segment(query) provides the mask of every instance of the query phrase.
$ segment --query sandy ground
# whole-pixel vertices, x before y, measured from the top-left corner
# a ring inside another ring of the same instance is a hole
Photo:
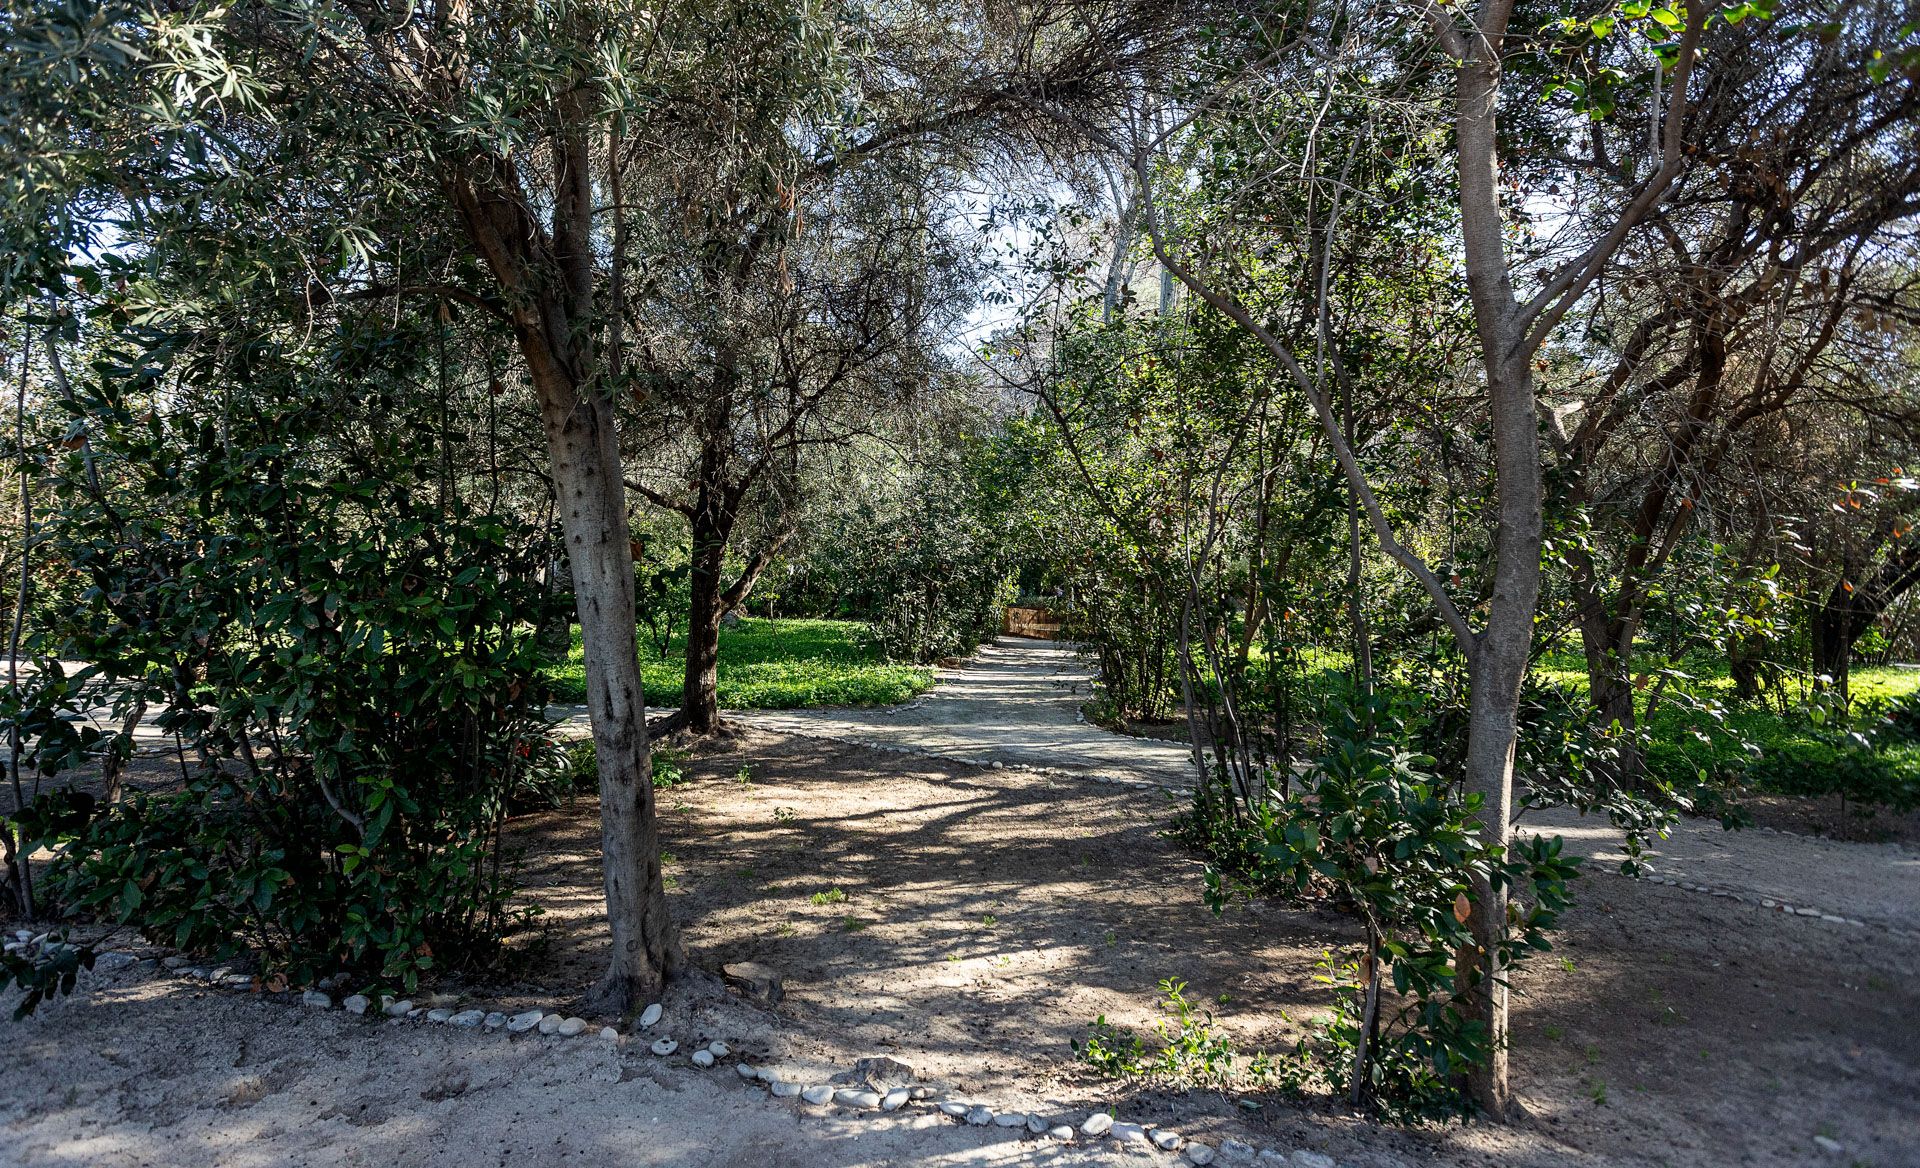
[[[1140,1028],[1156,1020],[1156,981],[1181,977],[1243,1053],[1285,1048],[1327,999],[1311,978],[1322,950],[1351,940],[1352,924],[1330,913],[1266,902],[1213,917],[1201,903],[1198,865],[1159,835],[1174,808],[1164,793],[742,728],[704,746],[662,804],[673,907],[699,969],[750,958],[781,970],[789,996],[771,1011],[736,999],[699,974],[673,990],[661,1026],[684,1046],[669,1060],[597,1040],[520,1037],[358,1020],[129,970],[9,1031],[0,1090],[0,1164],[582,1164],[593,1165],[1172,1164],[1165,1154],[1050,1146],[1004,1129],[967,1128],[932,1115],[856,1117],[771,1099],[724,1068],[701,1072],[684,1058],[693,1043],[722,1037],[744,1058],[810,1082],[876,1053],[901,1058],[955,1096],[1069,1120],[1102,1106],[1215,1143],[1229,1137],[1276,1150],[1319,1149],[1356,1168],[1428,1165],[1543,1166],[1920,1165],[1919,874],[1911,851],[1690,826],[1657,852],[1658,871],[1744,896],[1739,901],[1609,875],[1612,832],[1571,819],[1536,822],[1602,862],[1581,884],[1556,948],[1521,975],[1513,1071],[1528,1117],[1512,1125],[1382,1129],[1326,1105],[1222,1090],[1168,1091],[1098,1078],[1069,1046],[1098,1014]],[[489,1007],[556,1006],[577,997],[603,962],[594,805],[588,800],[517,823],[530,897],[547,909],[541,928],[516,939],[518,977],[440,987]],[[1757,898],[1770,894],[1855,917],[1862,925],[1763,911]]]

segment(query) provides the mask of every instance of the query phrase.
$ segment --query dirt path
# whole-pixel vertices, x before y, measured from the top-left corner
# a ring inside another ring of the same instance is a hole
[[[1025,1142],[1023,1132],[958,1125],[922,1108],[908,1113],[802,1113],[794,1104],[776,1104],[724,1067],[705,1071],[591,1038],[509,1038],[436,1026],[381,1023],[185,987],[179,982],[130,976],[10,1028],[0,1095],[0,1164],[105,1168],[204,1165],[220,1168],[473,1168],[477,1165],[684,1166],[706,1168],[915,1164],[990,1167],[1014,1162],[1064,1166],[1112,1162],[1079,1149]]]
[[[1189,749],[1177,743],[1118,735],[1083,722],[1078,709],[1091,693],[1089,672],[1066,643],[1002,636],[956,668],[939,670],[932,692],[901,707],[745,712],[734,715],[754,727],[913,750],[941,758],[1031,765],[1095,774],[1139,777],[1172,786],[1192,783]],[[1711,821],[1688,820],[1649,852],[1654,873],[1684,882],[1859,921],[1869,928],[1920,931],[1920,854],[1897,845],[1860,844],[1760,831],[1728,833]],[[1553,810],[1528,817],[1523,828],[1564,835],[1575,852],[1612,865],[1624,858],[1621,834],[1602,821]]]
[[[1189,749],[1177,743],[1118,735],[1089,724],[1080,717],[1080,706],[1092,695],[1091,678],[1084,663],[1065,642],[1000,636],[954,667],[936,670],[934,689],[910,703],[887,707],[728,711],[727,718],[758,729],[825,737],[868,745],[902,748],[941,758],[984,763],[999,762],[1150,781],[1166,785],[1191,784],[1193,773]],[[584,706],[557,708],[570,722],[585,726]],[[651,715],[670,713],[671,709],[649,709]]]
[[[1920,937],[1920,854],[1900,844],[1847,842],[1766,830],[1727,831],[1711,820],[1683,820],[1668,839],[1656,841],[1646,854],[1651,876],[1738,897],[1776,911],[1798,910],[1800,916],[1838,916],[1868,931],[1900,931]],[[1557,809],[1524,817],[1520,830],[1564,836],[1571,850],[1612,868],[1625,858],[1622,835],[1607,822]]]
[[[1176,977],[1241,1054],[1284,1050],[1328,1000],[1313,976],[1322,950],[1353,938],[1351,922],[1311,907],[1262,902],[1214,918],[1200,902],[1196,864],[1159,834],[1171,807],[1155,792],[747,731],[704,747],[663,802],[672,905],[699,968],[755,959],[784,973],[788,998],[772,1011],[733,999],[699,976],[673,990],[661,1030],[691,1045],[721,1037],[740,1058],[815,1082],[871,1054],[898,1057],[957,1097],[1060,1122],[1102,1107],[1206,1141],[1327,1154],[1347,1168],[1708,1168],[1920,1165],[1920,992],[1911,979],[1920,944],[1865,929],[1598,873],[1583,879],[1554,950],[1520,976],[1514,1073],[1530,1119],[1510,1127],[1378,1128],[1332,1106],[1255,1090],[1167,1090],[1096,1076],[1071,1049],[1097,1015],[1145,1031],[1158,1021],[1156,982]],[[1113,1146],[1056,1148],[1020,1132],[968,1128],[924,1111],[899,1117],[812,1108],[635,1044],[617,1052],[594,1039],[518,1038],[415,1023],[372,1023],[130,973],[9,1033],[6,1076],[0,1078],[0,1164],[514,1164],[659,1165],[1128,1164],[1172,1168],[1172,1157]],[[518,939],[519,979],[442,986],[466,1002],[506,1009],[565,1006],[604,963],[593,806],[588,801],[520,823],[530,896],[548,911],[541,928]]]
[[[1101,1107],[1220,1146],[1229,1138],[1280,1152],[1321,1152],[1345,1168],[1920,1167],[1920,940],[1882,927],[1912,919],[1912,855],[1893,849],[1689,827],[1658,851],[1655,868],[1699,887],[1742,888],[1741,900],[1595,872],[1582,880],[1555,947],[1519,977],[1513,1073],[1529,1117],[1520,1123],[1398,1130],[1358,1121],[1337,1106],[1249,1088],[1170,1090],[1097,1076],[1071,1047],[1096,1016],[1152,1033],[1162,978],[1176,978],[1241,1054],[1284,1051],[1328,1002],[1314,963],[1355,936],[1351,921],[1312,906],[1262,902],[1215,917],[1201,904],[1199,866],[1161,834],[1178,804],[1155,791],[899,749],[929,741],[907,720],[890,751],[746,727],[702,745],[661,803],[672,907],[698,968],[754,959],[784,973],[787,999],[770,1010],[732,998],[698,975],[673,990],[661,1028],[688,1044],[722,1037],[739,1057],[814,1082],[873,1054],[902,1058],[954,1096],[1059,1122]],[[893,1116],[807,1107],[715,1071],[590,1039],[515,1038],[415,1023],[369,1023],[132,972],[11,1032],[0,1090],[0,1164],[322,1164],[849,1165],[1174,1164],[1173,1157],[1114,1145],[1055,1147],[1017,1130],[966,1127],[924,1110]],[[488,1008],[564,1007],[604,965],[595,808],[585,801],[516,823],[529,892],[546,916],[513,944],[518,975],[439,987]],[[932,729],[959,758],[1034,747],[1036,735],[1076,726],[1062,661],[1029,657],[956,673],[950,709],[973,708],[975,729]],[[810,715],[806,726],[881,741],[882,711]],[[1610,829],[1569,819],[1541,822],[1599,859],[1616,846]],[[1810,906],[1833,902],[1839,921],[1764,910],[1758,897],[1790,889]],[[1128,753],[1153,744],[1119,738],[1100,766],[1145,775]],[[1054,712],[1006,719],[982,695],[1026,694],[1016,705]]]

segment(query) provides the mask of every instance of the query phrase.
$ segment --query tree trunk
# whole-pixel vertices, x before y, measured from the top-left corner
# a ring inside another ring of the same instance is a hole
[[[1527,325],[1516,300],[1505,252],[1495,118],[1500,71],[1497,39],[1482,47],[1458,71],[1456,136],[1459,148],[1462,230],[1468,282],[1483,358],[1493,439],[1498,523],[1494,540],[1494,576],[1486,626],[1466,652],[1471,694],[1465,790],[1481,797],[1478,819],[1483,842],[1503,849],[1510,843],[1513,775],[1519,694],[1528,667],[1540,585],[1543,526],[1539,420],[1525,341]],[[1464,1013],[1484,1024],[1488,1048],[1487,1060],[1469,1070],[1468,1088],[1476,1104],[1496,1120],[1509,1113],[1507,985],[1499,956],[1507,926],[1507,892],[1483,879],[1476,879],[1470,925],[1476,943],[1456,960]],[[1484,29],[1497,38],[1504,29]]]
[[[1470,708],[1465,790],[1482,798],[1477,817],[1483,842],[1505,848],[1511,837],[1513,769],[1517,740],[1517,706],[1528,665],[1539,589],[1542,528],[1538,435],[1531,384],[1522,364],[1489,361],[1500,521],[1495,540],[1496,560],[1493,596],[1487,626],[1469,653]],[[1475,945],[1457,956],[1463,1012],[1485,1025],[1488,1058],[1468,1072],[1468,1086],[1475,1103],[1492,1118],[1505,1119],[1510,1111],[1508,991],[1500,954],[1507,927],[1507,890],[1479,877],[1473,881],[1473,908],[1469,921]]]
[[[719,631],[727,607],[721,581],[731,523],[708,507],[700,507],[691,518],[692,552],[690,568],[690,600],[680,724],[694,734],[712,733],[719,723],[717,700],[717,667]]]
[[[1589,683],[1589,704],[1600,732],[1616,736],[1616,756],[1602,765],[1606,774],[1621,788],[1634,788],[1641,782],[1643,758],[1636,739],[1637,714],[1630,660],[1622,646],[1631,645],[1631,635],[1622,621],[1608,617],[1604,603],[1596,597],[1584,598],[1579,622]]]
[[[1848,697],[1851,656],[1854,605],[1841,584],[1835,584],[1823,605],[1814,612],[1812,622],[1813,673],[1828,679],[1821,687],[1846,701]],[[1871,622],[1861,622],[1862,630]]]
[[[634,616],[634,574],[612,404],[601,396],[578,396],[565,381],[544,377],[535,369],[584,644],[588,703],[599,773],[603,876],[612,941],[611,966],[589,999],[596,1008],[623,1014],[648,1003],[684,962],[678,934],[669,917],[661,864]]]

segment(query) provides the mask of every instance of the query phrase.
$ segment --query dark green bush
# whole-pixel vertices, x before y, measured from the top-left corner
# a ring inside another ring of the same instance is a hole
[[[1530,952],[1548,950],[1547,934],[1568,902],[1567,884],[1576,874],[1576,861],[1563,855],[1559,838],[1532,837],[1504,848],[1482,842],[1476,826],[1479,796],[1463,794],[1431,771],[1431,758],[1408,750],[1409,732],[1404,709],[1379,696],[1338,712],[1327,730],[1327,750],[1297,787],[1271,800],[1257,823],[1264,838],[1248,882],[1331,897],[1356,913],[1365,926],[1366,944],[1358,962],[1327,958],[1321,979],[1335,991],[1335,1012],[1276,1069],[1294,1087],[1348,1092],[1357,1072],[1363,1102],[1392,1119],[1454,1114],[1468,1106],[1457,1077],[1488,1056],[1485,1027],[1462,1012],[1453,955],[1472,940],[1468,922],[1477,880],[1508,890],[1512,897],[1500,964],[1509,969]],[[1209,866],[1207,898],[1218,912],[1232,893],[1232,879]]]
[[[247,950],[296,985],[345,968],[369,983],[410,986],[426,971],[487,956],[507,923],[512,882],[500,828],[514,795],[553,764],[535,634],[553,601],[529,570],[532,534],[437,493],[433,454],[413,429],[369,401],[363,430],[340,398],[232,410],[219,424],[149,402],[136,411],[103,392],[94,421],[100,474],[72,472],[61,479],[47,543],[80,579],[60,652],[91,663],[79,679],[96,692],[147,701],[150,719],[179,742],[179,788],[134,794],[76,829],[49,882],[65,908],[132,925],[156,941],[221,955]]]

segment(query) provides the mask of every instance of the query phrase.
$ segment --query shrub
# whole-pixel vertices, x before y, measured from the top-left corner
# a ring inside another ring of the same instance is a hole
[[[1561,840],[1537,838],[1506,848],[1481,841],[1475,820],[1480,797],[1462,794],[1428,770],[1432,759],[1405,749],[1408,731],[1401,707],[1377,696],[1339,712],[1328,730],[1328,750],[1297,788],[1272,800],[1253,882],[1331,896],[1360,915],[1367,936],[1359,961],[1325,960],[1321,980],[1335,991],[1334,1013],[1278,1067],[1284,1081],[1297,1089],[1324,1088],[1350,1094],[1390,1119],[1457,1113],[1469,1105],[1456,1086],[1457,1077],[1489,1056],[1484,1025],[1461,1012],[1453,954],[1473,941],[1468,923],[1478,881],[1510,890],[1509,924],[1502,942],[1501,966],[1510,970],[1527,953],[1551,948],[1545,937],[1568,902],[1566,885],[1576,874],[1576,861],[1562,855]],[[1207,899],[1220,912],[1233,891],[1230,878],[1209,867]]]
[[[343,453],[334,399],[276,409],[233,407],[222,428],[161,406],[129,410],[102,391],[94,447],[121,495],[103,506],[91,473],[63,477],[47,540],[85,583],[63,630],[62,654],[92,662],[78,680],[125,701],[146,701],[158,727],[181,742],[179,790],[135,794],[76,827],[50,882],[67,907],[133,926],[158,942],[219,954],[248,950],[296,985],[343,968],[370,982],[411,987],[429,969],[486,957],[508,922],[512,880],[499,837],[511,797],[552,763],[534,635],[552,604],[521,552],[535,534],[435,495],[436,458],[374,401],[366,407],[382,421]]]

